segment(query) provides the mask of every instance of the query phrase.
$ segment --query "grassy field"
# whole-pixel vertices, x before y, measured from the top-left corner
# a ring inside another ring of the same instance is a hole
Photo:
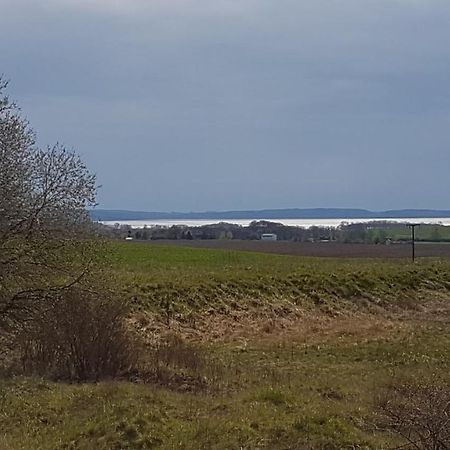
[[[0,379],[0,449],[145,449],[150,448],[173,449],[317,449],[394,448],[405,443],[380,426],[376,405],[378,396],[392,380],[448,377],[450,365],[450,307],[450,261],[424,258],[415,264],[400,260],[308,258],[236,251],[152,246],[131,243],[114,245],[111,271],[133,307],[132,325],[145,337],[148,345],[144,359],[148,359],[149,377],[136,376],[94,384],[72,385],[28,378]]]
[[[421,259],[414,265],[408,260],[308,258],[216,249],[193,249],[177,246],[171,247],[133,244],[119,244],[113,269],[127,296],[132,299],[136,310],[153,313],[179,324],[186,322],[191,329],[194,321],[199,324],[217,316],[235,317],[280,319],[286,316],[303,316],[307,314],[323,314],[334,317],[357,312],[402,311],[407,307],[413,309],[418,302],[425,302],[429,293],[447,295],[450,291],[450,260],[440,259]]]

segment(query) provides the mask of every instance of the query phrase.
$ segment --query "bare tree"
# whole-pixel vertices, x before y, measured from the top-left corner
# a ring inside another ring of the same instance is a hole
[[[58,144],[45,150],[37,148],[33,131],[16,106],[5,94],[7,83],[0,76],[0,330],[6,330],[27,319],[36,307],[58,290],[69,288],[78,282],[86,272],[90,257],[90,223],[87,208],[95,203],[95,178],[75,153]]]

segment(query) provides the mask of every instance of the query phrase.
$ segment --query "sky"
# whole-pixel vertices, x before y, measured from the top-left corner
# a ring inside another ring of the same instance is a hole
[[[37,132],[39,145],[44,146],[59,142],[76,151],[96,175],[100,186],[98,200],[100,208],[154,211],[193,211],[277,208],[350,207],[377,210],[408,208],[450,209],[450,1],[444,0],[21,0],[0,0],[0,72],[10,81],[9,92]]]

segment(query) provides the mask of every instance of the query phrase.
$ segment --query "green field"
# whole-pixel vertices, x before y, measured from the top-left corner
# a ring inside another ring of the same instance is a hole
[[[415,229],[415,237],[417,241],[436,242],[450,242],[450,226],[439,225],[423,224]],[[377,229],[371,230],[371,233],[374,237],[379,235],[381,241],[387,238],[397,241],[409,241],[411,238],[411,229],[405,226],[401,227],[396,227]]]
[[[450,365],[450,307],[450,262],[424,259],[415,264],[405,261],[319,259],[214,250],[132,244],[114,244],[110,269],[123,294],[131,301],[133,312],[130,322],[147,341],[148,347],[139,350],[148,365],[148,379],[140,375],[93,384],[72,385],[28,378],[4,379],[0,383],[0,449],[147,449],[202,449],[393,448],[405,443],[380,425],[376,407],[378,394],[391,382],[412,377],[423,380],[448,376]]]

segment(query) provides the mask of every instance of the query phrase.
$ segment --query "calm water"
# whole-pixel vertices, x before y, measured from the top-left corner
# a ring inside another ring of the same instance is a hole
[[[303,227],[307,228],[313,226],[336,227],[343,223],[362,223],[370,221],[389,221],[399,223],[412,223],[435,224],[440,224],[450,226],[450,218],[418,218],[378,219],[373,219],[266,219],[272,222],[277,222],[286,225]],[[115,225],[113,224],[128,225],[137,228],[158,226],[169,227],[173,225],[185,225],[191,227],[214,224],[222,221],[217,219],[203,219],[201,220],[140,220],[118,221],[103,221],[102,223],[106,225]],[[244,226],[248,226],[254,219],[229,219],[227,220],[222,220],[224,222],[236,224]]]

